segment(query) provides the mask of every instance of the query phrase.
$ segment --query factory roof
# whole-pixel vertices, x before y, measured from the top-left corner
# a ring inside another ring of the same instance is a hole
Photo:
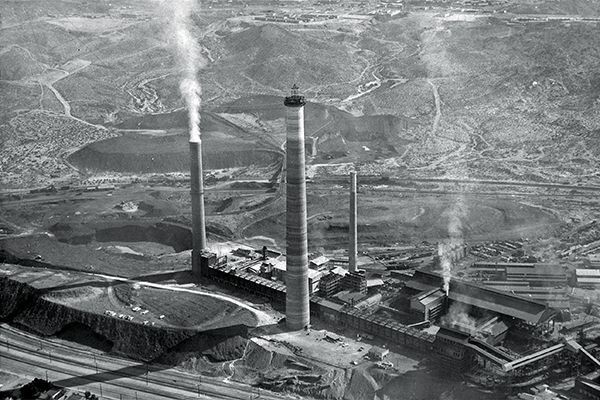
[[[487,332],[493,336],[498,336],[505,332],[509,329],[509,327],[504,321],[500,320],[500,321],[495,322],[485,331]]]
[[[577,380],[580,384],[584,386],[595,394],[600,394],[600,385],[594,381],[588,380],[582,378],[578,378]]]
[[[577,279],[577,283],[584,284],[600,284],[600,277],[578,277]]]
[[[321,271],[317,271],[312,269],[308,269],[308,275],[309,279],[313,279],[314,280],[319,279],[321,278],[323,274]],[[273,265],[273,268],[282,271],[286,271],[286,263],[287,262],[283,261],[277,263]]]
[[[367,280],[367,287],[375,287],[384,285],[384,283],[383,279],[379,278],[373,278]]]
[[[543,277],[553,277],[566,278],[565,268],[561,264],[539,263],[517,263],[495,262],[476,262],[471,267],[471,269],[483,272],[484,271],[499,271],[504,270],[507,275],[522,275],[533,278],[534,276]]]
[[[445,293],[440,289],[436,288],[422,294],[418,295],[418,301],[424,305],[426,306],[431,303],[443,297],[445,297]]]
[[[490,266],[499,267],[519,267],[532,268],[537,264],[533,263],[514,263],[506,262],[484,261],[480,261],[472,264],[471,268],[478,268],[482,267],[485,268],[489,268]]]
[[[379,359],[383,359],[389,352],[389,349],[380,347],[378,346],[373,346],[369,349],[368,354],[369,356],[375,358]]]
[[[575,272],[576,272],[576,276],[599,277],[600,277],[600,269],[576,269]]]
[[[466,343],[470,335],[470,334],[454,328],[443,326],[438,331],[436,334],[436,338],[441,338],[455,342],[462,343]]]
[[[335,311],[339,311],[345,306],[326,299],[318,296],[314,296],[311,298],[311,302],[319,305],[322,307],[330,309]]]
[[[485,287],[479,284],[453,279],[450,283],[450,288],[448,296],[452,300],[498,313],[504,315],[522,320],[529,323],[536,324],[545,322],[551,318],[557,311],[547,308],[545,304],[540,302],[529,299],[506,292]],[[435,288],[441,288],[443,281],[442,275],[436,273],[424,271],[416,271],[413,280],[421,284],[416,286],[422,286],[427,285],[429,290]]]
[[[328,258],[324,256],[320,256],[311,260],[310,263],[316,265],[316,266],[320,266],[329,262],[329,258]]]
[[[348,270],[342,267],[339,266],[331,270],[331,274],[332,273],[342,276],[345,276],[348,272]]]
[[[334,297],[340,300],[345,303],[349,304],[350,303],[356,303],[363,300],[368,297],[366,296],[368,295],[358,292],[351,292],[347,290],[344,290],[334,295]]]

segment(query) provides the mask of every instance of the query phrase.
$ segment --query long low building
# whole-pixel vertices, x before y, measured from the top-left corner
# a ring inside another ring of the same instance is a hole
[[[469,274],[485,279],[510,282],[527,282],[532,286],[566,286],[568,277],[566,269],[562,265],[546,263],[516,263],[494,262],[477,262],[469,267]]]
[[[575,269],[575,278],[577,286],[587,288],[596,288],[600,286],[600,269]]]
[[[507,292],[486,287],[480,284],[452,279],[450,285],[448,296],[449,300],[475,307],[515,319],[531,325],[539,325],[547,323],[557,314],[557,310],[551,308],[541,302],[526,298]],[[423,291],[429,291],[443,286],[443,277],[437,273],[419,270],[414,273],[413,279],[405,284],[409,287]]]
[[[487,287],[511,293],[516,295],[545,303],[549,307],[560,309],[570,309],[570,302],[568,294],[568,289],[565,287],[558,288],[550,287],[531,287],[528,282],[485,281],[484,281],[482,283]]]

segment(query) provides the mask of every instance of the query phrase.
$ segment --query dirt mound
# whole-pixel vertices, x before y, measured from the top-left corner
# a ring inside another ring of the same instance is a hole
[[[355,369],[352,374],[352,376],[344,397],[345,400],[374,400],[380,398],[376,394],[379,389],[378,385],[374,378],[367,372],[361,369]]]
[[[343,399],[345,392],[349,394],[353,389],[347,388],[348,376],[344,370],[316,364],[309,360],[295,355],[285,342],[273,342],[255,338],[249,341],[243,357],[230,365],[234,373],[233,378],[239,381],[248,383],[274,391],[292,393],[313,398],[334,399]],[[363,399],[355,396],[348,399]]]
[[[7,80],[18,80],[38,74],[44,71],[44,66],[35,59],[32,56],[27,50],[18,46],[13,46],[7,51],[0,53],[0,79]]]
[[[103,336],[98,334],[90,329],[89,327],[80,323],[72,323],[63,327],[63,329],[56,334],[57,338],[82,344],[104,352],[110,352],[112,349],[114,344],[109,340]]]
[[[164,260],[139,260],[120,254],[113,254],[98,248],[97,244],[90,243],[94,237],[92,233],[88,236],[79,236],[80,244],[89,243],[84,245],[76,245],[62,242],[46,235],[19,237],[0,240],[0,262],[4,262],[27,266],[56,269],[91,272],[100,272],[118,276],[133,277],[149,274],[156,271],[163,272],[181,268],[181,264],[175,262],[169,263]]]
[[[139,173],[186,172],[190,169],[188,136],[182,134],[162,137],[154,137],[143,135],[127,135],[109,139],[91,144],[74,153],[69,157],[69,161],[81,169],[95,171],[109,171]],[[274,164],[282,157],[277,152],[266,150],[258,143],[229,136],[222,138],[207,133],[203,135],[203,161],[205,169],[218,169],[253,166],[267,167]]]
[[[309,102],[305,107],[305,128],[306,136],[314,136],[319,138],[317,145],[318,152],[328,154],[350,154],[364,158],[366,150],[360,146],[367,146],[369,152],[379,156],[389,156],[401,153],[406,145],[413,141],[406,134],[414,123],[403,117],[391,115],[377,115],[357,117],[335,107]],[[219,107],[219,111],[225,113],[242,113],[253,114],[266,121],[283,118],[284,114],[281,97],[261,95],[242,98]]]
[[[436,242],[448,238],[448,227],[452,218],[452,213],[458,211],[456,195],[384,195],[380,192],[361,194],[359,205],[358,233],[361,245],[386,245],[390,243],[400,242],[404,243],[424,240]],[[460,213],[462,224],[462,233],[465,239],[475,241],[486,240],[545,237],[557,231],[561,221],[549,211],[506,198],[479,198],[465,195]],[[348,244],[348,218],[347,213],[348,199],[346,194],[334,194],[321,195],[313,194],[309,192],[307,199],[309,220],[308,225],[308,246],[312,250],[342,248]],[[281,212],[261,219],[247,226],[240,234],[244,237],[263,235],[273,238],[281,244],[280,238],[285,238],[285,213]]]
[[[180,293],[175,296],[170,291],[147,288],[141,291],[123,283],[114,287],[101,280],[95,281],[86,276],[75,273],[50,272],[35,268],[24,270],[17,266],[5,264],[9,271],[9,275],[0,275],[0,319],[21,325],[43,335],[52,335],[124,354],[137,359],[151,360],[180,345],[188,350],[195,346],[196,351],[204,352],[215,360],[242,357],[244,345],[243,337],[247,334],[246,322],[254,326],[256,322],[251,312],[226,301],[205,296]],[[106,315],[106,308],[136,315],[132,320]],[[130,304],[137,304],[149,311],[142,317],[131,310]],[[61,292],[66,292],[71,297],[78,293],[82,295],[77,299],[66,301]],[[154,321],[152,324],[142,323],[143,318]],[[89,297],[90,290],[98,295]],[[157,317],[162,313],[167,315],[162,318]],[[176,319],[185,320],[178,324]],[[131,293],[142,292],[140,296]]]
[[[177,364],[183,363],[190,359],[203,357],[210,362],[221,362],[234,360],[242,357],[249,341],[244,337],[239,335],[233,336],[229,336],[213,334],[213,335],[194,336],[182,342],[175,347],[169,350],[169,354],[163,356],[164,361],[168,361],[170,364],[174,362]]]
[[[50,226],[49,229],[59,241],[72,244],[87,244],[93,242],[155,242],[172,247],[177,253],[191,248],[191,229],[185,226],[169,223],[126,223],[128,222],[72,224],[62,222]]]

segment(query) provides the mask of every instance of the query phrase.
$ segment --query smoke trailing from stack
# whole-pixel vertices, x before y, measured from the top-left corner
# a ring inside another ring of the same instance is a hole
[[[302,329],[309,325],[308,251],[307,238],[307,212],[305,170],[304,125],[304,97],[298,94],[298,87],[294,85],[291,95],[285,98],[284,103],[286,107],[286,322],[288,329],[295,330]]]
[[[462,220],[466,215],[463,196],[459,196],[452,206],[447,212],[448,216],[448,234],[449,238],[445,241],[438,244],[438,254],[442,270],[443,282],[443,289],[447,296],[450,288],[450,283],[452,275],[452,269],[453,263],[456,259],[457,250],[462,249],[464,245],[463,236],[463,229]]]
[[[178,61],[182,70],[182,79],[179,86],[180,92],[186,104],[188,115],[190,155],[191,167],[190,173],[191,183],[193,243],[192,262],[193,270],[199,271],[198,264],[199,253],[206,247],[206,240],[203,191],[202,153],[200,125],[201,93],[201,85],[197,76],[199,71],[205,64],[198,43],[194,38],[192,16],[198,7],[196,0],[163,0],[161,4],[161,14],[165,19],[169,43],[174,42]]]

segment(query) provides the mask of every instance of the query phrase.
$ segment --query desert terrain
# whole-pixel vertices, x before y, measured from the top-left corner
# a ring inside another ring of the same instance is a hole
[[[190,28],[203,54],[197,75],[202,87],[201,120],[209,245],[225,242],[285,250],[285,111],[283,100],[295,82],[306,97],[305,131],[316,150],[307,157],[309,250],[338,253],[348,244],[348,172],[358,172],[359,249],[366,258],[371,250],[434,245],[450,236],[449,227],[458,216],[463,241],[476,245],[501,240],[521,240],[539,261],[555,261],[560,251],[600,240],[600,229],[588,224],[599,217],[600,162],[600,49],[600,2],[596,0],[508,0],[466,11],[462,2],[407,2],[403,9],[395,9],[385,2],[288,2],[211,0],[194,12]],[[190,285],[191,211],[189,185],[188,121],[179,86],[183,71],[166,28],[169,22],[159,1],[126,0],[76,1],[11,0],[0,3],[0,255],[2,278],[19,284],[49,310],[74,309],[65,321],[42,324],[43,317],[27,307],[6,311],[3,317],[39,333],[72,339],[88,328],[99,336],[86,345],[132,357],[124,340],[84,316],[129,310],[135,321],[118,320],[134,333],[157,326],[172,336],[142,335],[135,348],[145,350],[142,358],[241,382],[256,383],[262,361],[269,379],[278,386],[276,368],[283,365],[295,372],[306,359],[293,356],[264,361],[275,345],[247,339],[243,330],[265,325],[268,313],[276,324],[279,313],[257,296],[226,293],[237,302],[210,296],[222,292],[221,287]],[[392,393],[411,376],[435,382],[431,397],[458,398],[465,387],[447,383],[407,360],[398,361],[410,371],[394,379],[371,370],[384,394]],[[370,365],[352,367],[344,360],[330,369],[319,359],[304,370],[326,376],[320,383],[333,386],[313,396],[343,396],[337,374],[360,387],[361,373]],[[328,16],[301,23],[268,21],[276,15],[322,14]],[[300,338],[282,339],[266,328],[262,338],[291,342]],[[234,329],[236,340],[219,337],[222,329]],[[412,399],[427,397],[418,386],[411,386]],[[169,287],[138,286],[137,280]],[[202,352],[191,349],[204,339]],[[147,317],[138,317],[139,310],[149,310]],[[206,343],[206,332],[218,332]]]

